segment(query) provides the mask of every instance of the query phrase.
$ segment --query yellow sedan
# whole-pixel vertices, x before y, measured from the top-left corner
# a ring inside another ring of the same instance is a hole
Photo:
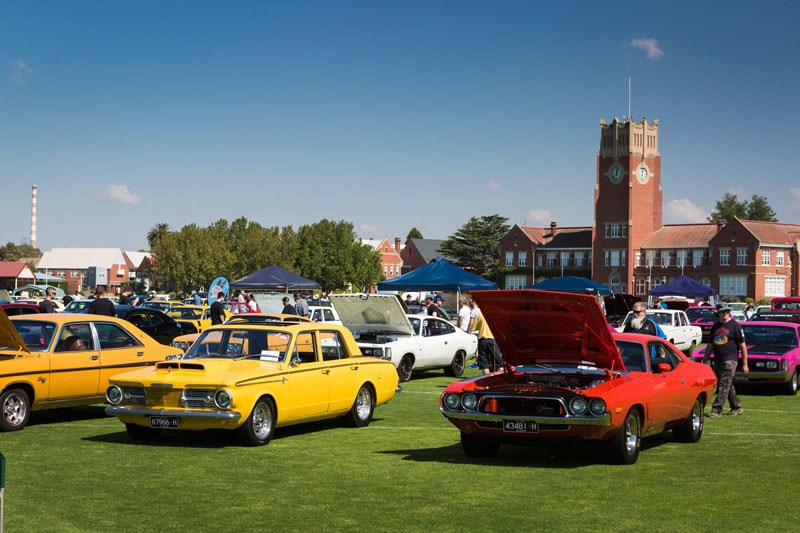
[[[397,373],[392,362],[362,355],[350,332],[341,326],[311,323],[292,324],[231,324],[212,327],[204,332],[183,358],[158,363],[155,367],[115,375],[106,391],[107,413],[119,417],[134,440],[155,438],[164,430],[199,430],[219,428],[236,431],[245,445],[265,445],[272,439],[276,427],[338,417],[348,426],[361,427],[371,423],[375,407],[386,403],[394,397],[398,382]]]
[[[18,315],[10,320],[4,312],[0,311],[0,431],[13,431],[22,429],[28,422],[31,411],[101,403],[111,375],[128,370],[149,365],[180,353],[176,348],[162,345],[127,321],[99,315],[69,314]]]

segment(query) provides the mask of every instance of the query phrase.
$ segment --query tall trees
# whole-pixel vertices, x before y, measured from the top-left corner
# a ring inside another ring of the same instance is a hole
[[[155,247],[157,242],[167,234],[170,232],[170,226],[166,223],[158,223],[148,232],[147,236],[147,240],[151,250]]]
[[[774,211],[768,203],[766,197],[754,194],[749,201],[745,200],[739,200],[736,194],[726,193],[721,200],[717,201],[715,208],[707,219],[711,222],[724,222],[734,220],[734,218],[763,221],[771,221],[775,222],[778,220]]]
[[[496,214],[477,218],[472,217],[452,235],[445,240],[439,248],[442,253],[452,258],[461,268],[468,268],[480,276],[491,276],[498,268],[498,254],[497,249],[500,242],[506,235],[510,228],[505,217]]]
[[[406,242],[407,241],[414,238],[418,239],[422,239],[424,238],[421,232],[415,227],[413,227],[409,232],[406,238]]]

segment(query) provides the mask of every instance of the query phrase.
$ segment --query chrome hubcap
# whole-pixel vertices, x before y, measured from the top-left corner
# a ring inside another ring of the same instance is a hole
[[[253,414],[253,429],[255,434],[259,439],[263,439],[267,437],[271,431],[272,421],[271,412],[268,406],[262,402],[256,405]]]
[[[16,425],[20,424],[24,418],[26,414],[25,404],[19,396],[15,394],[12,394],[7,397],[3,405],[3,415],[5,419],[9,424]]]
[[[702,427],[703,420],[702,417],[702,407],[700,403],[696,402],[692,412],[692,430],[697,433]]]
[[[638,447],[639,442],[638,427],[638,423],[636,417],[631,415],[628,418],[626,426],[626,451],[630,454],[635,453]]]
[[[371,398],[369,393],[366,388],[359,389],[359,392],[356,401],[356,412],[358,417],[362,420],[366,420],[369,416],[371,409]]]

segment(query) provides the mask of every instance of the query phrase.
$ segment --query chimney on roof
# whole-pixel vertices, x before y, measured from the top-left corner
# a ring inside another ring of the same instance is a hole
[[[551,233],[551,237],[553,237],[556,235],[557,231],[557,222],[555,221],[551,221],[550,224]]]
[[[399,237],[395,237],[394,241],[395,247],[397,254],[400,254],[401,250],[401,238]]]

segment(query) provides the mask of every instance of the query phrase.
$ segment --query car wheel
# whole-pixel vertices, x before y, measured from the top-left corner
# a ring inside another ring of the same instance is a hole
[[[482,440],[473,435],[461,431],[461,442],[463,451],[467,457],[476,458],[484,458],[496,456],[498,452],[500,443]]]
[[[366,427],[371,421],[374,413],[375,401],[373,391],[369,385],[362,385],[357,394],[353,405],[350,410],[343,418],[345,424],[350,427]]]
[[[130,423],[125,423],[126,431],[133,440],[153,440],[157,438],[161,435],[162,431],[161,429],[152,428]]]
[[[681,423],[681,425],[673,429],[673,434],[678,442],[695,443],[699,441],[703,432],[704,418],[704,405],[700,398],[696,398],[692,410],[686,420]]]
[[[462,375],[464,371],[465,367],[465,355],[463,351],[458,351],[455,355],[449,366],[444,368],[444,372],[446,376],[453,377],[458,377]]]
[[[800,369],[795,369],[789,381],[783,384],[784,392],[789,395],[796,395],[798,391],[798,382],[800,373]]]
[[[11,389],[4,392],[0,397],[0,407],[2,410],[2,418],[0,418],[0,430],[7,432],[20,430],[25,427],[29,419],[30,413],[30,401],[26,392],[21,389]]]
[[[607,444],[607,453],[610,461],[617,464],[633,464],[637,461],[640,449],[641,439],[641,418],[639,412],[636,408],[631,408],[626,415],[623,423],[616,433]]]
[[[397,368],[398,376],[400,382],[405,382],[410,380],[412,375],[413,363],[411,356],[405,355],[401,360]]]
[[[239,429],[240,436],[243,444],[253,446],[259,446],[268,444],[274,434],[276,415],[276,411],[274,403],[269,397],[262,397],[256,403],[250,415],[246,421]]]

